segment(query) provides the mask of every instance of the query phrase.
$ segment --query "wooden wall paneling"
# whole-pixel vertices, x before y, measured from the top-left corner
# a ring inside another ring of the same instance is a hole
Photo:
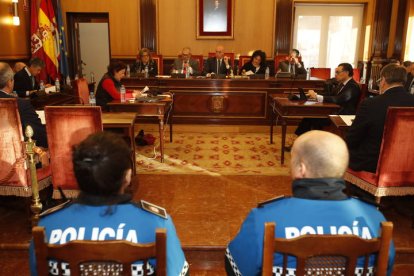
[[[373,57],[371,58],[379,59],[377,58],[383,59],[387,59],[387,54],[389,39],[389,28],[391,20],[392,8],[392,0],[377,0],[376,2],[373,29],[373,44],[372,42],[373,51],[372,49]]]
[[[293,17],[293,4],[292,0],[276,0],[276,10],[275,46],[275,55],[288,54],[291,48],[292,39]]]
[[[155,0],[140,0],[140,18],[141,40],[141,48],[147,48],[152,51],[157,52],[157,46],[156,35],[157,31],[156,24],[156,5]]]
[[[395,28],[394,30],[390,30],[390,32],[395,31],[394,42],[393,44],[392,42],[392,51],[391,58],[397,60],[401,60],[404,58],[403,55],[403,43],[405,42],[405,38],[404,34],[407,29],[408,19],[406,16],[407,12],[406,13],[407,5],[407,0],[399,0],[398,3],[398,11],[396,17],[396,21]]]
[[[4,61],[7,60],[14,61],[25,60],[29,59],[31,55],[30,50],[30,2],[27,0],[28,8],[25,12],[24,7],[24,2],[19,0],[18,7],[18,13],[20,20],[20,25],[16,26],[12,25],[12,2],[11,1],[0,1],[0,37],[1,41],[0,46],[0,59]]]

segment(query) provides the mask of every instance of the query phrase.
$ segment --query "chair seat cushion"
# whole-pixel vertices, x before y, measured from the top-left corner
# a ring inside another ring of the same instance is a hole
[[[370,172],[364,171],[355,171],[349,168],[348,168],[346,172],[349,174],[371,184],[375,186],[378,186],[378,178],[376,174]]]

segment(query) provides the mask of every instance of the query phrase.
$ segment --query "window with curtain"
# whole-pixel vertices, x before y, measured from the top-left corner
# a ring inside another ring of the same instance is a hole
[[[355,68],[358,60],[358,49],[362,25],[364,4],[337,4],[323,5],[299,3],[295,5],[294,36],[293,42],[294,48],[298,49],[301,53],[305,67],[324,67],[331,68],[332,77],[334,70],[339,63],[346,62],[351,63]]]

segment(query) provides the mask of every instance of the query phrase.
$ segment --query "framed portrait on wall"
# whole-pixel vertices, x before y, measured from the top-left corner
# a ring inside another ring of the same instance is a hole
[[[233,39],[233,17],[234,5],[233,0],[197,0],[197,39]]]

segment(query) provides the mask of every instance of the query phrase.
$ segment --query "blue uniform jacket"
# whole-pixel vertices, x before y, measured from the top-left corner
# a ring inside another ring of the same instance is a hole
[[[291,238],[308,234],[355,234],[367,240],[378,236],[381,222],[386,220],[382,214],[372,205],[357,199],[344,197],[339,200],[332,199],[328,200],[317,199],[313,196],[308,196],[312,199],[294,197],[282,199],[266,204],[262,207],[253,209],[244,221],[238,234],[230,243],[226,251],[226,261],[231,267],[230,275],[261,275],[264,228],[265,222],[276,222],[276,237]],[[283,262],[281,254],[275,254],[273,271],[277,276]],[[392,243],[390,250],[389,272],[391,272],[394,259],[395,251]],[[292,256],[288,261],[288,268],[296,268],[296,260]],[[342,180],[335,180],[325,186],[337,193],[334,182],[342,182]],[[313,188],[321,188],[317,193],[326,189],[314,183]],[[357,267],[363,267],[363,260],[360,259]],[[374,263],[374,258],[370,259],[370,266]],[[305,185],[313,186],[311,182]],[[289,272],[293,275],[294,269]]]
[[[45,227],[47,242],[54,244],[62,244],[74,240],[111,240],[120,239],[138,243],[150,243],[155,241],[155,232],[157,228],[165,228],[167,232],[167,276],[187,275],[188,266],[173,224],[171,216],[166,219],[146,211],[133,203],[127,202],[110,206],[96,206],[74,203],[67,206],[40,219],[39,226]],[[33,244],[31,244],[30,251],[30,263],[32,275],[37,275]],[[59,268],[57,263],[51,264],[51,273],[64,269],[66,264],[62,263]],[[137,263],[135,268],[137,275],[143,275],[142,270],[142,264]],[[150,261],[150,265],[149,272],[154,272],[155,261]]]

